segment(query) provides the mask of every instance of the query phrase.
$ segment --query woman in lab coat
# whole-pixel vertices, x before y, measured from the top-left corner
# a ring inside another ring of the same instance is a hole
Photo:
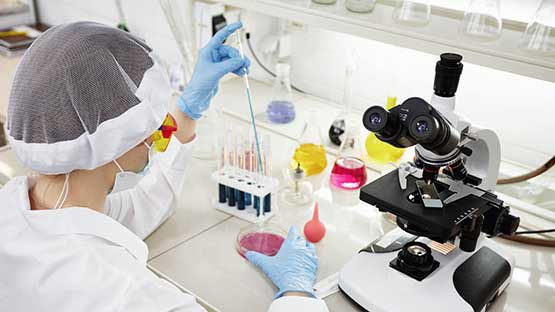
[[[233,48],[223,45],[224,40],[242,25],[234,24],[223,29],[202,49],[192,79],[178,102],[178,109],[169,114],[167,108],[170,93],[168,80],[153,51],[143,42],[130,34],[96,23],[81,22],[54,27],[37,39],[22,59],[14,78],[8,113],[7,132],[11,147],[21,162],[39,174],[32,177],[15,177],[0,190],[0,311],[203,311],[193,297],[182,293],[170,283],[158,278],[146,268],[147,248],[142,240],[158,227],[170,214],[186,170],[195,136],[195,122],[207,108],[222,76],[230,72],[240,75],[247,71],[250,63]],[[312,290],[318,264],[314,246],[304,241],[293,228],[278,254],[272,258],[249,252],[248,259],[266,273],[279,289],[269,311],[326,311],[325,303],[313,297]]]

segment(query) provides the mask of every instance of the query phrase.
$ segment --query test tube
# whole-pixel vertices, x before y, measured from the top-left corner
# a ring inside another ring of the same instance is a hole
[[[252,176],[252,160],[250,147],[252,134],[252,131],[249,132],[249,137],[246,137],[244,141],[244,161],[245,165],[244,169],[245,176],[244,176],[246,181],[250,181]],[[246,191],[245,196],[245,205],[248,206],[252,205],[252,195]]]
[[[245,172],[244,159],[244,150],[243,137],[240,132],[237,135],[235,142],[236,144],[236,154],[235,152],[236,160],[236,177],[239,182],[244,182],[245,176],[244,177]],[[237,206],[238,210],[245,210],[245,193],[241,190],[237,190]]]
[[[236,151],[233,140],[233,133],[232,129],[229,129],[226,136],[226,144],[227,148],[226,150],[228,158],[228,168],[227,173],[230,178],[234,178],[235,171]],[[236,203],[235,189],[229,186],[227,188],[228,205],[231,207],[235,207]]]
[[[217,166],[218,174],[218,175],[222,176],[225,174],[224,172],[226,164],[225,138],[222,134],[218,138]],[[227,200],[226,190],[226,186],[223,184],[219,183],[218,185],[219,203],[225,203]]]
[[[261,161],[258,159],[256,149],[256,143],[253,135],[251,138],[250,150],[251,158],[251,174],[254,185],[258,187],[260,184],[260,171],[259,166],[261,165]],[[256,215],[259,216],[261,212],[260,209],[260,196],[254,196],[253,205],[256,210]]]
[[[262,146],[263,148],[263,179],[262,177],[263,184],[267,185],[271,175],[271,153],[270,136],[265,134],[264,139]],[[264,197],[263,205],[263,209],[264,213],[271,212],[271,193],[270,193]]]

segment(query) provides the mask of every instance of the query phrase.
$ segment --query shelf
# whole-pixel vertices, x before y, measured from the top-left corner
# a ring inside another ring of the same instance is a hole
[[[548,81],[555,82],[555,56],[548,57],[532,56],[518,49],[517,45],[526,25],[521,22],[505,20],[501,37],[495,41],[486,43],[464,40],[459,37],[458,32],[459,23],[462,18],[462,12],[454,10],[436,7],[431,8],[433,14],[430,24],[425,27],[406,27],[395,23],[392,18],[393,7],[391,1],[383,0],[378,3],[372,13],[366,14],[352,13],[345,9],[344,0],[340,0],[334,5],[322,5],[316,4],[309,0],[213,0],[223,4],[295,22],[353,35],[402,47],[437,55],[444,52],[455,52],[463,55],[466,62]]]

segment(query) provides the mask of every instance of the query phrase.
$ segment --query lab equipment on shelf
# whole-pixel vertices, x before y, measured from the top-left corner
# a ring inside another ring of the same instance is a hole
[[[276,124],[285,124],[291,122],[295,119],[295,107],[292,101],[292,95],[290,79],[290,65],[286,63],[276,63],[276,75],[274,85],[272,91],[272,98],[267,107],[266,114],[269,121]]]
[[[396,147],[382,141],[377,138],[375,133],[371,132],[368,135],[365,143],[366,155],[369,161],[371,161],[383,164],[394,163],[398,163],[405,151],[405,149]],[[388,97],[386,107],[387,111],[391,109],[396,105],[396,97]]]
[[[501,35],[502,27],[502,21],[500,7],[500,0],[472,0],[469,5],[465,13],[458,32],[465,37],[479,41],[491,41],[497,39]]]
[[[309,110],[309,121],[305,123],[302,133],[298,141],[298,146],[295,151],[290,164],[290,170],[296,169],[299,163],[301,167],[305,172],[307,176],[315,175],[324,171],[327,165],[327,160],[322,138],[321,136],[320,129],[317,125],[317,116],[318,114],[316,110]]]
[[[520,41],[519,46],[521,49],[529,53],[544,56],[555,56],[555,0],[542,0],[536,11],[536,12],[533,18],[527,26],[525,31]]]
[[[298,162],[298,166],[294,169],[289,171],[292,182],[287,186],[280,192],[280,200],[291,206],[302,206],[312,202],[313,196],[313,191],[312,184],[309,182],[304,180],[305,176],[305,173]]]
[[[376,0],[346,0],[346,1],[345,5],[348,10],[357,13],[366,13],[371,12],[374,8],[376,4]]]
[[[218,156],[218,170],[212,174],[212,178],[218,185],[218,199],[213,204],[216,209],[250,222],[265,221],[274,215],[276,206],[272,207],[272,193],[276,192],[279,184],[278,180],[270,176],[271,158],[269,137],[267,136],[260,142],[262,159],[257,160],[256,144],[254,136],[250,134],[250,139],[245,141],[244,136],[241,130],[236,130],[229,128],[224,137],[219,139],[220,144]]]
[[[419,27],[426,26],[430,21],[431,11],[431,7],[428,0],[403,0],[401,1],[397,1],[396,6],[393,13],[393,19],[399,24],[407,26]]]
[[[272,256],[276,255],[287,236],[287,231],[277,224],[273,223],[266,223],[262,224],[253,224],[241,229],[237,236],[235,245],[238,252],[242,257],[246,257],[245,254],[249,251],[255,251],[268,256]]]

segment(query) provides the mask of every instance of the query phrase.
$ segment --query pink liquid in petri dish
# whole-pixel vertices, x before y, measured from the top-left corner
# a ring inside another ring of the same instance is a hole
[[[280,248],[284,240],[282,236],[272,233],[262,232],[255,232],[253,233],[249,233],[242,237],[239,242],[240,248],[239,252],[244,258],[247,251],[256,251],[260,253],[264,254],[268,256],[272,256],[276,255]]]
[[[338,188],[346,190],[355,190],[360,188],[365,185],[367,179],[367,175],[365,166],[364,161],[358,158],[354,157],[339,157],[336,161],[332,170],[330,178],[330,184]]]

